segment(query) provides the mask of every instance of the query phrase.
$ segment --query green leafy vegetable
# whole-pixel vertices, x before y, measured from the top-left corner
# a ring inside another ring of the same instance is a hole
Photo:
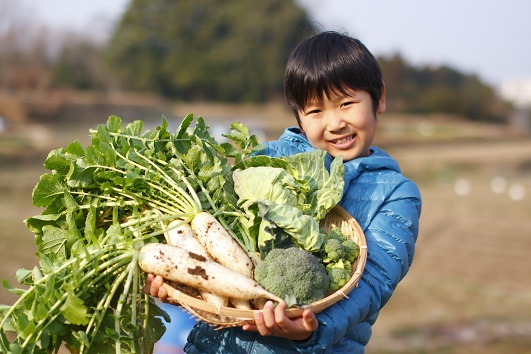
[[[43,165],[51,172],[42,175],[33,192],[33,205],[45,208],[41,213],[26,220],[26,225],[35,235],[39,265],[32,270],[18,270],[17,279],[26,289],[20,289],[3,282],[3,287],[20,297],[12,306],[0,306],[0,353],[55,353],[62,344],[75,353],[150,353],[165,329],[161,318],[170,319],[142,290],[145,278],[138,266],[139,251],[146,243],[163,243],[170,223],[175,227],[189,222],[202,211],[210,213],[247,252],[255,252],[259,247],[270,248],[276,243],[289,241],[308,249],[319,248],[323,236],[318,232],[318,222],[340,199],[342,191],[342,165],[339,158],[332,162],[329,173],[324,166],[324,151],[319,151],[283,159],[252,155],[261,148],[256,137],[242,123],[233,123],[225,136],[229,142],[217,143],[203,119],[189,115],[183,119],[175,133],[169,133],[166,118],[155,130],[145,130],[142,120],[123,126],[120,118],[114,116],[91,132],[91,144],[85,148],[77,141],[49,153]],[[256,186],[270,184],[257,192]]]
[[[162,242],[169,223],[174,220],[188,221],[200,211],[207,210],[218,215],[220,220],[236,239],[243,240],[236,233],[241,226],[229,227],[226,222],[237,220],[236,207],[227,202],[224,184],[232,171],[228,160],[241,161],[257,148],[258,142],[242,124],[234,123],[229,134],[234,143],[217,144],[201,117],[192,128],[193,115],[188,115],[182,122],[175,134],[168,132],[166,119],[153,131],[145,130],[140,120],[123,127],[120,118],[114,116],[91,132],[91,144],[84,149],[77,140],[65,147],[50,152],[43,165],[52,172],[42,175],[33,192],[33,205],[46,208],[42,213],[26,220],[27,227],[34,233],[38,248],[39,268],[17,271],[17,279],[27,289],[18,289],[4,282],[3,287],[20,297],[13,305],[0,307],[0,353],[48,353],[57,351],[62,342],[71,352],[88,353],[150,353],[165,329],[161,318],[170,319],[142,290],[144,278],[137,265],[139,250],[145,243]],[[10,343],[5,332],[12,332],[17,335]]]
[[[290,236],[290,240],[297,246],[313,253],[320,249],[324,236],[319,230],[319,223],[333,207],[338,204],[342,196],[344,182],[343,177],[344,168],[342,162],[342,157],[335,157],[330,166],[330,172],[324,167],[324,159],[326,152],[322,150],[313,151],[280,158],[272,158],[264,156],[255,156],[245,160],[241,169],[236,169],[233,174],[234,190],[238,196],[238,206],[246,213],[241,222],[255,243],[258,250],[264,255],[277,245],[285,243],[287,239],[286,234]]]

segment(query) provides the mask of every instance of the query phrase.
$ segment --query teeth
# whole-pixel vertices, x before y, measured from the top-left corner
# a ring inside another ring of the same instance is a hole
[[[346,143],[347,142],[351,140],[352,140],[352,136],[350,136],[337,140],[335,140],[335,143],[340,144]]]

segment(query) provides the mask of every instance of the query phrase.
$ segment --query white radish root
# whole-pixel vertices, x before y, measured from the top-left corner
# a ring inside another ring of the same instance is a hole
[[[212,215],[206,212],[201,212],[194,217],[191,223],[191,226],[198,240],[215,261],[229,268],[249,277],[252,277],[253,264],[247,253],[238,243],[223,227]]]
[[[181,222],[180,220],[174,220],[168,227],[169,231],[166,232],[166,238],[169,243],[174,246],[177,246],[186,250],[203,256],[208,259],[212,259],[197,239],[192,229],[189,224],[183,224],[175,227],[175,225]],[[200,294],[206,302],[218,307],[224,307],[229,305],[229,299],[225,296],[221,296],[205,290],[200,290]]]
[[[265,298],[280,302],[282,299],[264,289],[251,278],[208,259],[203,256],[185,250],[179,247],[160,243],[149,243],[142,247],[139,253],[139,265],[142,270],[148,273],[159,275],[166,279],[182,283],[193,287],[199,290],[205,290],[219,295],[241,299],[250,300],[260,298]]]
[[[191,227],[198,240],[215,261],[223,265],[248,277],[252,278],[253,264],[247,253],[237,242],[209,212],[201,212],[195,216],[191,222]],[[235,298],[230,300],[234,307],[241,309],[250,309],[251,305],[244,300]]]
[[[248,300],[231,297],[230,300],[230,302],[235,308],[243,310],[251,310],[252,308],[250,303]]]
[[[253,302],[254,304],[254,308],[259,309],[263,309],[264,306],[267,301],[267,299],[261,298],[257,299],[256,298]]]

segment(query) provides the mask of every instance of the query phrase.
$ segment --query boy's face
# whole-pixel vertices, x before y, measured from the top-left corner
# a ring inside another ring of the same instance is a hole
[[[322,101],[312,100],[299,112],[300,124],[310,143],[316,148],[326,150],[333,158],[343,154],[344,162],[359,157],[364,157],[370,155],[370,147],[376,134],[377,122],[377,117],[373,109],[371,97],[368,92],[361,90],[350,90],[347,95],[339,94],[329,98],[325,96]],[[385,86],[378,107],[377,113],[383,113],[385,109]]]

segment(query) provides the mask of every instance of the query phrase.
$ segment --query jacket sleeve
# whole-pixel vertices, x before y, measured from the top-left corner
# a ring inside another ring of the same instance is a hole
[[[319,322],[319,328],[308,340],[298,344],[298,351],[304,353],[321,353],[337,344],[343,338],[357,342],[361,346],[366,345],[370,335],[370,326],[375,320],[380,310],[390,298],[395,288],[409,270],[413,259],[415,244],[418,233],[418,225],[421,208],[421,198],[417,187],[413,182],[406,180],[394,188],[387,198],[378,203],[373,200],[364,204],[363,202],[351,203],[343,206],[358,220],[362,220],[368,249],[367,263],[361,278],[357,285],[347,297],[317,315]],[[366,321],[370,323],[365,326],[356,326],[360,323]]]

